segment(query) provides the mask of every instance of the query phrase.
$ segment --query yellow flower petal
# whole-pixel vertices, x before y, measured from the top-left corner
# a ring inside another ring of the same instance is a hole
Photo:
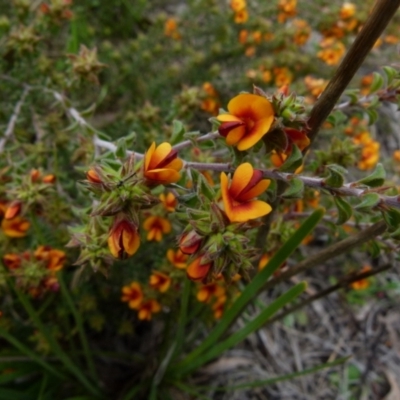
[[[164,142],[159,145],[155,150],[150,162],[149,167],[150,170],[157,168],[160,163],[168,156],[171,151],[172,147],[170,143],[166,142]]]
[[[229,101],[228,105],[228,109],[230,113],[240,118],[250,118],[255,121],[274,115],[274,110],[272,104],[265,98],[257,95],[251,94],[240,94]]]
[[[245,193],[240,196],[240,200],[245,202],[250,200],[258,196],[262,193],[268,188],[270,184],[270,180],[265,179],[260,181],[252,188]]]
[[[243,163],[235,170],[229,190],[230,195],[235,199],[249,183],[253,176],[253,166],[249,163]]]
[[[227,215],[231,222],[246,222],[251,219],[255,219],[266,215],[271,212],[272,208],[268,203],[259,200],[255,200],[235,205],[229,202],[225,210]]]

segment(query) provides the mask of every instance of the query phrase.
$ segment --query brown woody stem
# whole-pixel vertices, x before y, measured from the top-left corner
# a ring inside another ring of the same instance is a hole
[[[273,323],[296,311],[301,308],[338,290],[346,287],[352,283],[369,277],[377,274],[387,270],[391,268],[391,264],[388,264],[373,270],[364,272],[356,275],[355,276],[351,275],[343,277],[338,283],[327,288],[306,299],[295,305],[287,309],[276,316],[267,321],[264,327]]]
[[[377,0],[376,4],[360,32],[347,53],[327,87],[315,104],[311,112],[308,122],[309,129],[308,135],[312,144],[322,124],[329,115],[342,94],[347,87],[357,71],[381,34],[384,30],[400,5],[400,0]]]
[[[381,221],[376,223],[368,228],[361,231],[356,234],[330,246],[316,254],[311,256],[300,262],[296,265],[275,278],[267,282],[264,286],[264,290],[268,289],[283,281],[288,279],[298,274],[345,253],[360,245],[385,232],[387,227],[385,221]]]

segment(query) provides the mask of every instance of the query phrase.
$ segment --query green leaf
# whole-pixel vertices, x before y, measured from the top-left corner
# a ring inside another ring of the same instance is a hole
[[[398,229],[400,225],[400,213],[398,210],[394,209],[383,210],[383,217],[389,228],[389,230],[393,230],[394,231]]]
[[[183,374],[183,371],[190,370],[191,366],[200,355],[215,345],[219,339],[225,332],[242,311],[254,298],[262,288],[271,276],[282,264],[300,245],[306,236],[309,235],[324,215],[325,210],[321,208],[314,211],[302,224],[296,231],[273,256],[266,267],[257,273],[253,279],[245,288],[242,293],[225,313],[219,323],[210,333],[205,340],[182,361],[174,366],[173,372],[177,375]]]
[[[197,186],[197,193],[200,195],[204,195],[208,200],[212,201],[216,198],[216,194],[214,190],[208,182],[204,175],[199,173],[198,177]]]
[[[372,93],[376,92],[382,88],[384,83],[384,79],[383,79],[382,75],[377,72],[373,72],[373,79],[369,89],[370,93]]]
[[[369,109],[365,110],[367,114],[368,118],[368,125],[372,125],[373,124],[377,121],[378,117],[378,113],[377,110],[373,109]]]
[[[327,119],[327,123],[328,122],[334,126],[334,127],[338,125],[343,124],[347,121],[347,117],[342,111],[338,110],[336,110],[331,113]]]
[[[288,181],[288,186],[284,193],[283,192],[282,198],[288,199],[297,198],[302,198],[303,196],[304,188],[304,184],[302,180],[298,178],[295,177]]]
[[[301,282],[287,291],[263,310],[260,313],[260,314],[251,321],[247,321],[245,326],[234,333],[223,341],[214,345],[206,352],[198,356],[191,364],[188,370],[180,371],[185,373],[189,373],[221,355],[225,351],[241,342],[248,336],[255,331],[261,328],[267,321],[274,314],[296,298],[305,290],[307,286],[305,282]]]
[[[352,208],[350,204],[347,201],[340,197],[334,197],[334,201],[336,205],[338,212],[338,217],[336,223],[337,225],[341,225],[351,218],[352,214]]]
[[[185,128],[182,122],[178,120],[173,120],[172,133],[170,141],[171,144],[174,145],[182,141],[185,132]]]
[[[356,104],[358,101],[360,92],[359,89],[350,89],[345,91],[345,95],[349,97],[349,100],[350,104]]]
[[[361,202],[353,208],[363,212],[369,211],[374,207],[380,203],[380,196],[376,193],[368,193],[364,195],[363,196]]]
[[[117,141],[116,146],[117,146],[115,152],[115,153],[117,157],[122,159],[126,158],[126,155],[127,147],[125,138],[121,138]]]
[[[393,81],[396,77],[398,73],[395,69],[389,66],[385,66],[382,68],[386,76],[387,80],[387,86],[390,86]]]
[[[324,178],[324,183],[329,186],[334,187],[340,187],[343,185],[344,181],[344,175],[347,174],[347,170],[341,166],[336,164],[330,164],[332,165],[327,165],[326,168],[329,174],[327,178]]]
[[[361,184],[363,184],[370,187],[379,187],[383,185],[385,181],[386,175],[385,169],[384,168],[382,164],[378,163],[375,169],[372,174],[356,182],[356,183]]]
[[[303,161],[303,156],[301,152],[297,146],[293,144],[291,153],[284,163],[279,169],[280,171],[287,172],[294,172],[297,168],[301,166]]]

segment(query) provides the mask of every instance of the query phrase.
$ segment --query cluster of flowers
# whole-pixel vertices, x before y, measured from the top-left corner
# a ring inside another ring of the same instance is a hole
[[[366,129],[366,120],[360,120],[357,116],[350,119],[350,125],[345,129],[345,133],[350,136],[351,136],[354,143],[355,144],[360,147],[361,153],[358,162],[358,168],[362,170],[369,170],[375,167],[379,160],[380,152],[380,143],[376,141],[371,137],[371,133]]]
[[[204,97],[201,104],[201,109],[208,113],[212,115],[217,115],[220,107],[220,103],[218,94],[216,90],[213,85],[209,82],[205,82],[202,86],[202,89],[204,93]]]
[[[242,24],[248,20],[249,16],[247,8],[247,4],[246,0],[231,0],[230,2],[230,6],[234,13],[234,22],[238,24]]]
[[[16,281],[16,285],[19,289],[23,290],[35,298],[40,297],[45,293],[49,291],[58,291],[59,287],[56,272],[62,269],[66,258],[65,252],[43,245],[32,251],[24,251],[22,254],[12,253],[5,254],[2,261]]]

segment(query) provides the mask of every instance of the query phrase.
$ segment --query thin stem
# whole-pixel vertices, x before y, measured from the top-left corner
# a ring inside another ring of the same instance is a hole
[[[376,223],[368,228],[361,231],[356,234],[330,246],[316,254],[311,256],[300,262],[296,265],[275,278],[266,283],[263,288],[265,290],[271,288],[279,283],[303,272],[331,259],[348,252],[354,248],[364,243],[385,232],[387,228],[385,221],[381,221]]]
[[[191,140],[187,140],[177,144],[172,149],[178,151],[184,148],[189,147],[193,145],[193,142],[200,142],[208,140],[213,140],[221,136],[219,134],[218,132],[211,132],[201,136],[195,137]]]
[[[378,0],[359,34],[358,34],[348,52],[342,61],[328,85],[312,109],[308,123],[309,128],[308,135],[312,144],[315,139],[322,124],[330,114],[342,94],[347,87],[368,54],[390,21],[400,5],[400,0]]]
[[[3,152],[6,141],[12,136],[18,118],[21,111],[21,109],[26,97],[30,90],[30,87],[25,87],[20,99],[17,103],[14,108],[13,113],[10,119],[3,137],[0,140],[0,153],[2,153]]]
[[[323,290],[295,305],[290,307],[276,316],[267,321],[267,322],[264,326],[269,325],[279,320],[303,307],[336,291],[347,286],[356,281],[364,279],[382,272],[387,270],[391,268],[391,264],[388,264],[373,270],[360,273],[356,275],[349,275],[344,277],[340,279],[338,283],[327,288]]]

